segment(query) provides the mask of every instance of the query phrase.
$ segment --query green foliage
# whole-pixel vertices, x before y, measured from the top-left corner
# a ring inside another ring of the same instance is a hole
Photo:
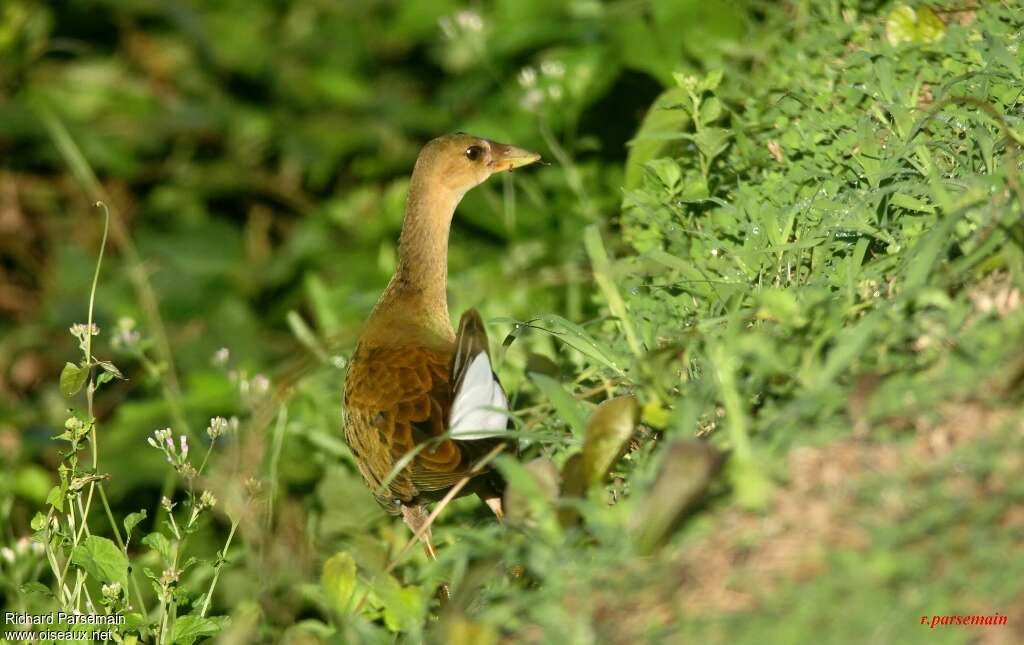
[[[703,3],[687,0],[612,3],[499,0],[467,9],[454,3],[223,2],[190,4],[10,1],[0,6],[0,160],[0,230],[17,230],[17,243],[0,242],[0,426],[0,519],[0,589],[5,607],[42,614],[59,608],[127,615],[122,633],[145,642],[500,642],[794,642],[819,633],[840,641],[921,641],[921,614],[1005,611],[1019,596],[1019,436],[1024,330],[1020,157],[1024,71],[1017,43],[1024,16],[1013,4],[810,2]],[[339,432],[343,370],[361,323],[392,270],[409,168],[422,141],[448,130],[464,130],[540,150],[551,165],[517,171],[471,191],[455,218],[450,255],[451,312],[478,305],[490,322],[499,374],[512,398],[521,453],[494,461],[507,481],[507,524],[496,524],[473,497],[453,500],[433,525],[436,563],[408,545],[408,532],[374,503]],[[110,248],[94,202],[110,204]]]

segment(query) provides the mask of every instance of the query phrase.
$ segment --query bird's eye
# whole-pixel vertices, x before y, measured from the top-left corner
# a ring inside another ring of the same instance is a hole
[[[483,148],[479,146],[474,145],[467,148],[465,152],[465,156],[470,160],[475,161],[481,157],[483,153]]]

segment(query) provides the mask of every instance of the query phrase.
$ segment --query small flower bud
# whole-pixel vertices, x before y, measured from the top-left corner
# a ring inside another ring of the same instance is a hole
[[[213,494],[206,490],[204,490],[200,498],[200,506],[204,508],[210,508],[216,505],[217,501]]]

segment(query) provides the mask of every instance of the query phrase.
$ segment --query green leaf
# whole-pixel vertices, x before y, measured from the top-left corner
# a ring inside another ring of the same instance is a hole
[[[557,414],[570,428],[577,438],[583,438],[586,427],[585,416],[580,402],[564,389],[561,383],[551,377],[537,373],[530,373],[529,377],[553,406]]]
[[[670,158],[661,158],[652,160],[647,163],[647,167],[651,170],[665,188],[667,192],[671,194],[677,191],[682,178],[682,174],[678,162]]]
[[[131,513],[124,518],[123,523],[126,533],[126,542],[130,540],[133,529],[142,521],[147,518],[147,513],[146,509],[141,509],[139,512]]]
[[[554,463],[546,457],[540,457],[523,464],[513,459],[499,459],[499,467],[507,483],[504,498],[504,508],[507,520],[510,524],[531,526],[542,523],[550,527],[555,527],[554,516],[552,512],[553,502],[557,499],[560,485],[560,474]]]
[[[629,189],[637,188],[640,184],[645,166],[650,160],[664,156],[668,152],[667,148],[673,145],[673,140],[669,137],[675,137],[690,119],[685,110],[668,108],[688,99],[685,90],[679,86],[667,90],[656,100],[646,115],[636,135],[629,143],[625,172],[625,187]]]
[[[700,120],[702,125],[707,125],[718,119],[722,113],[722,106],[721,101],[716,97],[712,96],[702,102],[700,109]]]
[[[118,582],[126,587],[129,562],[124,554],[110,539],[93,535],[86,537],[82,543],[72,549],[71,556],[72,563],[78,566],[95,579],[105,583]]]
[[[63,512],[64,494],[65,492],[62,486],[53,486],[47,495],[46,499],[46,503],[61,512]]]
[[[120,370],[110,361],[96,361],[97,365],[103,369],[105,373],[109,374],[113,377],[119,379],[124,379],[124,377]]]
[[[349,604],[355,588],[357,579],[357,568],[353,557],[347,552],[338,552],[329,558],[324,564],[321,575],[321,584],[330,606],[336,613],[343,614],[348,612]]]
[[[788,290],[776,288],[769,288],[761,291],[758,298],[760,306],[757,312],[757,317],[766,320],[773,320],[790,327],[801,327],[807,324],[808,320],[794,294]]]
[[[88,379],[89,370],[80,367],[72,363],[67,362],[62,370],[59,379],[59,386],[61,391],[65,398],[71,398],[80,391]]]
[[[415,586],[402,586],[391,576],[387,576],[382,580],[378,579],[378,584],[375,590],[384,608],[383,616],[385,624],[389,630],[396,632],[403,630],[409,630],[420,623],[426,611],[426,605],[423,600],[420,588]]]
[[[47,519],[45,514],[41,512],[37,512],[33,517],[30,523],[30,527],[35,531],[40,531],[45,528]]]
[[[731,135],[730,131],[723,128],[711,127],[706,127],[692,137],[694,142],[703,156],[706,158],[709,163],[725,150]]]
[[[931,214],[936,212],[935,207],[920,199],[903,193],[894,193],[891,198],[890,203],[895,206],[914,211]]]
[[[537,317],[533,322],[540,321],[547,325],[540,328],[597,363],[606,367],[621,375],[624,371],[619,366],[616,356],[608,350],[603,343],[599,342],[581,326],[555,314],[545,314]],[[508,345],[510,341],[506,339],[504,345]],[[502,319],[498,321],[517,322]]]
[[[713,91],[718,88],[723,78],[723,71],[719,69],[711,71],[703,78],[699,81],[697,88],[700,92],[709,91]]]
[[[162,533],[156,532],[148,534],[141,540],[142,544],[148,546],[161,555],[165,561],[169,561],[171,545],[167,538]]]
[[[171,633],[171,642],[180,645],[192,645],[197,639],[214,635],[220,632],[228,623],[228,617],[202,617],[192,614],[177,617],[174,623]]]
[[[589,486],[593,486],[603,481],[611,467],[624,450],[635,429],[639,416],[638,404],[635,397],[627,395],[604,401],[596,408],[587,425],[582,455],[582,470],[585,483]]]
[[[945,26],[941,19],[927,6],[919,6],[916,10],[906,5],[899,5],[888,16],[886,22],[886,37],[891,46],[897,46],[903,43],[925,44],[937,42],[944,36]]]
[[[631,525],[637,550],[643,554],[649,554],[668,537],[685,514],[700,498],[721,465],[721,455],[706,443],[691,440],[683,441],[677,440],[667,447],[652,487],[635,508],[631,520]]]
[[[47,587],[41,583],[35,581],[31,581],[22,584],[19,588],[19,592],[24,595],[33,594],[42,595],[50,598],[54,597],[52,591]]]

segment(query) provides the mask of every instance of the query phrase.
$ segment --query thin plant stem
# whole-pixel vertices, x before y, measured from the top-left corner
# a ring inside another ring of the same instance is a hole
[[[204,618],[209,608],[210,602],[218,581],[220,573],[226,560],[227,553],[238,525],[238,520],[232,520],[230,531],[220,555],[220,560],[215,570],[214,575],[207,593],[199,616]]]
[[[125,257],[129,277],[154,339],[159,361],[166,366],[162,390],[175,424],[191,439],[196,439],[184,413],[184,407],[173,354],[159,309],[158,301],[139,253],[118,213],[114,211],[110,216],[111,234],[115,242]],[[95,201],[110,202],[109,197],[67,129],[47,105],[38,105],[38,112],[49,132],[52,140],[77,180]]]
[[[274,429],[272,441],[272,448],[269,468],[270,490],[268,497],[268,503],[266,525],[268,529],[272,526],[275,500],[278,482],[278,468],[279,460],[283,444],[283,438],[287,420],[287,406],[282,404],[278,416],[277,422]]]
[[[127,544],[122,538],[105,493],[105,490],[101,482],[98,487],[100,498],[102,504],[118,545],[127,557]],[[144,598],[135,575],[134,569],[129,576],[129,580],[135,593],[141,611],[144,616],[148,613]]]

